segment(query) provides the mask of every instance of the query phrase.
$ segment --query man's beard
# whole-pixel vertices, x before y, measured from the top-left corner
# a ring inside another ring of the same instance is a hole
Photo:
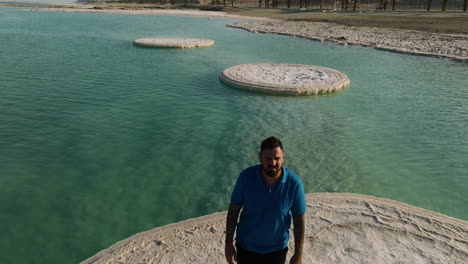
[[[268,177],[272,177],[272,178],[276,176],[278,174],[279,170],[280,169],[274,166],[272,166],[266,167],[266,168],[262,166],[263,171]]]

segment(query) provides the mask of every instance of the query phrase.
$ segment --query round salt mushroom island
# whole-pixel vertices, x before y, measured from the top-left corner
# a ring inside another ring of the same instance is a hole
[[[256,64],[242,64],[231,67],[223,71],[220,76],[221,81],[234,87],[266,93],[284,95],[313,95],[337,91],[350,85],[350,79],[344,74],[336,70],[328,68],[316,66],[299,64],[284,64],[258,63]]]
[[[133,40],[133,44],[137,46],[147,47],[160,48],[189,48],[206,47],[210,46],[214,44],[213,40],[206,39],[188,38],[143,38],[139,39]]]

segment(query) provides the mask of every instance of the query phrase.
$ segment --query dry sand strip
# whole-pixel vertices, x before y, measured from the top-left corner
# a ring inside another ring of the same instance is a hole
[[[215,11],[207,11],[192,9],[145,9],[147,10],[137,9],[133,10],[127,9],[96,9],[91,6],[83,6],[85,7],[57,8],[40,8],[30,9],[30,11],[38,11],[73,12],[81,12],[101,14],[111,14],[134,15],[152,15],[175,16],[205,17],[208,18],[231,18],[238,19],[261,20],[269,20],[264,18],[245,17],[237,15],[232,15],[225,12]]]
[[[447,58],[462,62],[468,62],[468,35],[456,34],[441,34],[410,30],[401,30],[385,28],[367,27],[352,27],[330,23],[314,22],[305,22],[275,20],[259,21],[240,22],[227,25],[236,28],[241,28],[254,33],[270,33],[287,35],[321,41],[333,42],[344,45],[357,45],[375,48],[376,49],[409,54]]]
[[[468,259],[468,222],[460,220],[395,201],[365,195],[330,193],[307,194],[306,230],[303,263],[335,264],[340,263],[352,264],[375,263],[406,263],[410,264],[425,263],[466,264]],[[82,262],[83,264],[112,263],[198,263],[203,264],[225,263],[224,254],[224,244],[226,211],[185,221],[153,229],[133,236],[117,243]],[[288,254],[290,258],[294,243],[291,237]]]

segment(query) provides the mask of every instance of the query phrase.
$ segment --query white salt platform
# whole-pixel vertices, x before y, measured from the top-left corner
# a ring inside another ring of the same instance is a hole
[[[133,41],[133,44],[137,46],[147,47],[160,48],[191,48],[206,47],[210,46],[214,44],[213,40],[206,39],[190,38],[141,38]]]
[[[345,74],[333,69],[317,66],[298,64],[283,64],[261,63],[255,64],[242,64],[231,67],[223,71],[220,75],[220,79],[225,83],[234,87],[266,93],[284,95],[313,95],[325,93],[334,92],[346,87],[350,85],[350,80]]]

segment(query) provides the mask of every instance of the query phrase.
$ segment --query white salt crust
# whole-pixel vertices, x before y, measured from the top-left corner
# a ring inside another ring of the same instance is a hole
[[[162,48],[193,48],[213,46],[214,42],[215,41],[207,39],[189,38],[141,38],[133,41],[133,44],[137,46],[147,47]]]
[[[395,201],[364,195],[332,193],[307,194],[307,211],[305,215],[305,234],[302,263],[338,264],[391,263],[414,264],[419,263],[467,264],[468,255],[468,222],[460,220]],[[82,262],[84,264],[114,264],[118,263],[135,264],[143,263],[162,264],[214,264],[227,263],[224,256],[225,240],[226,211],[168,225],[137,234],[113,245]],[[287,261],[291,258],[294,252],[294,237],[291,229]]]
[[[346,87],[350,85],[350,80],[345,74],[333,69],[317,66],[298,64],[283,64],[261,63],[255,64],[243,64],[234,66],[227,69],[221,73],[220,78],[225,83],[237,88],[251,90],[265,93],[285,95],[313,95],[325,93],[334,92]]]

